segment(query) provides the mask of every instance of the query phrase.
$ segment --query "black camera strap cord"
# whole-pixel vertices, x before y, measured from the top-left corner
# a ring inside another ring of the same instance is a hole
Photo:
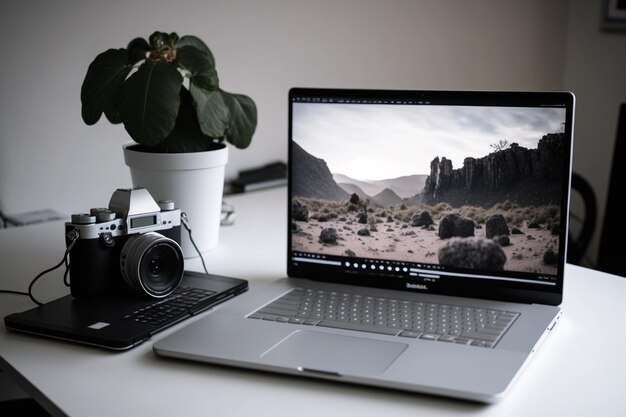
[[[79,236],[78,231],[74,230],[65,235],[70,242],[65,252],[61,261],[55,266],[41,272],[31,281],[28,288],[28,292],[9,290],[0,290],[0,293],[4,293],[29,296],[32,301],[39,306],[44,304],[34,297],[32,290],[36,282],[43,276],[57,269],[63,265],[65,265],[66,269],[64,275],[64,285],[67,287],[71,286],[68,279],[69,269],[69,265],[68,256],[78,240]],[[181,214],[181,221],[188,233],[191,242],[201,260],[204,272],[209,275],[205,262],[199,249],[192,236],[192,231],[189,225],[187,214],[183,211]]]
[[[206,274],[209,275],[208,271],[201,253],[192,236],[192,231],[190,227],[189,228],[189,223],[188,218],[186,212],[182,212],[181,215],[181,221],[188,233],[190,241],[198,254],[202,263],[203,269]]]
[[[57,265],[41,272],[31,281],[28,288],[28,292],[17,291],[9,290],[0,290],[0,293],[5,293],[21,295],[26,295],[36,304],[40,306],[44,305],[34,297],[32,290],[35,284],[40,278],[46,274],[55,270],[65,264],[66,268],[64,275],[64,283],[66,287],[69,287],[69,282],[67,279],[69,268],[68,256],[70,252],[78,240],[79,235],[77,231],[73,231],[65,235],[71,242],[66,250],[62,259]]]

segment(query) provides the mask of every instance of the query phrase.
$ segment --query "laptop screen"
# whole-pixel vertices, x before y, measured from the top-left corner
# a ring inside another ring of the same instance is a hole
[[[573,110],[573,96],[568,93],[534,93],[291,89],[290,94],[290,213],[288,271],[291,276],[439,293],[517,298],[521,294],[540,301],[560,299],[566,246]]]

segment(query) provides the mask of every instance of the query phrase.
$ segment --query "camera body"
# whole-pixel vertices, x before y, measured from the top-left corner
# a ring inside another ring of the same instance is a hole
[[[181,211],[174,208],[174,203],[170,201],[156,202],[145,188],[117,189],[111,197],[108,208],[92,208],[89,213],[72,214],[71,221],[65,224],[66,242],[68,248],[72,242],[71,236],[79,235],[70,252],[70,283],[71,293],[74,298],[79,299],[116,294],[141,295],[159,298],[165,297],[173,292],[181,281],[184,270],[184,258],[180,247],[181,231]]]

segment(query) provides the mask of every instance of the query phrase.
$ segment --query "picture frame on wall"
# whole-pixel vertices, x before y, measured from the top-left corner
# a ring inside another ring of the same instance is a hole
[[[626,30],[626,0],[603,0],[601,26],[603,29],[612,30]]]

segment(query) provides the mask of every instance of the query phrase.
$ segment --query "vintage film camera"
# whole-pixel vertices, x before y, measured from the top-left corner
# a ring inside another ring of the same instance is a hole
[[[79,299],[114,294],[138,294],[158,298],[166,297],[173,292],[180,283],[184,272],[184,257],[180,246],[181,230],[181,211],[174,208],[174,203],[170,201],[162,201],[157,203],[145,187],[132,189],[117,189],[111,197],[108,208],[92,208],[89,214],[73,214],[65,226],[67,247],[73,244],[70,253],[70,285],[72,297]]]

